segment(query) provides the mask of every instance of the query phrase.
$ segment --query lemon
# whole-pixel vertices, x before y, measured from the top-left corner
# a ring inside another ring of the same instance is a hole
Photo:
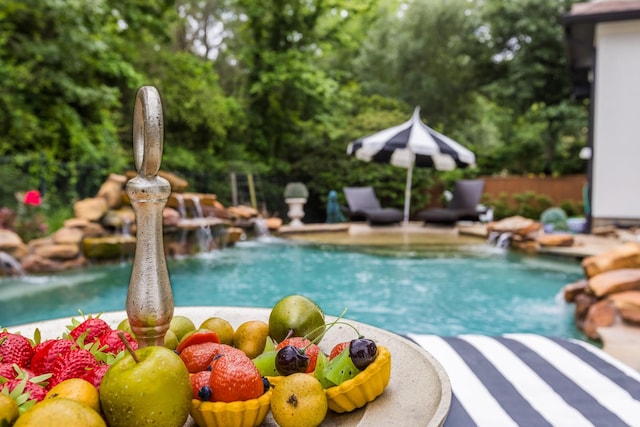
[[[170,330],[174,332],[179,342],[187,333],[194,331],[196,328],[195,324],[186,316],[177,315],[172,318],[170,325]]]
[[[262,354],[266,343],[266,339],[269,334],[269,325],[265,322],[257,320],[251,320],[241,324],[236,330],[233,337],[233,346],[241,350],[251,359],[252,359]]]
[[[107,427],[106,423],[102,417],[94,410],[88,406],[77,401],[65,398],[57,398],[53,399],[46,399],[36,404],[19,417],[13,427]]]
[[[217,333],[221,343],[229,345],[233,345],[234,328],[228,321],[222,318],[218,317],[211,317],[202,322],[199,329],[205,329],[213,331]]]
[[[314,376],[303,373],[296,373],[285,377],[277,383],[273,391],[271,402],[271,408],[272,414],[275,420],[280,427],[315,427],[321,424],[326,416],[328,408],[328,403],[324,388]]]
[[[17,402],[12,398],[6,394],[0,392],[0,426],[11,425],[18,418],[19,414],[19,410]]]
[[[97,388],[92,383],[80,378],[71,378],[61,382],[50,389],[44,399],[51,399],[64,398],[76,401],[85,404],[99,413],[100,411],[99,394]]]

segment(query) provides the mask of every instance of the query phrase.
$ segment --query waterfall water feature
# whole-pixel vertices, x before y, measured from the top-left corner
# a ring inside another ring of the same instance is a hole
[[[257,237],[268,237],[271,235],[268,226],[267,228],[266,220],[263,218],[256,218],[256,219],[254,223],[254,229]]]
[[[184,197],[178,193],[174,193],[175,198],[177,201],[178,205],[177,209],[180,215],[180,219],[187,219],[186,205],[185,207]],[[186,229],[182,229],[181,231],[179,243],[179,247],[184,249],[187,245],[187,236],[188,232]]]
[[[200,252],[209,252],[211,248],[211,244],[213,239],[213,235],[211,229],[209,225],[203,222],[201,226],[197,229],[196,235],[199,246]],[[196,219],[203,219],[204,217],[203,211],[198,197],[194,196],[192,199],[194,206],[194,213]]]
[[[21,264],[12,256],[5,252],[0,252],[0,270],[4,275],[13,276],[21,276],[25,274]]]

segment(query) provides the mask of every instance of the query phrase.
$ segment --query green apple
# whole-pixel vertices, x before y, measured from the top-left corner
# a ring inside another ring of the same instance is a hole
[[[269,319],[269,335],[278,342],[282,341],[289,333],[289,331],[293,331],[293,336],[306,337],[312,341],[324,333],[325,320],[324,314],[318,305],[310,299],[304,296],[295,294],[284,297],[274,305],[271,311]]]
[[[183,362],[175,352],[163,346],[150,346],[139,349],[132,353],[128,353],[109,368],[102,381],[99,392],[101,408],[109,427],[121,427],[161,425],[167,427],[183,427],[188,417],[191,406],[192,393],[189,374]]]

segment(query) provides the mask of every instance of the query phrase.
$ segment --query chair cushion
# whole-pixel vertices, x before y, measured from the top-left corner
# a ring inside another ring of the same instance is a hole
[[[364,212],[368,221],[372,225],[384,225],[388,224],[397,223],[403,220],[403,214],[400,210],[392,208],[380,208],[382,209],[370,210]]]

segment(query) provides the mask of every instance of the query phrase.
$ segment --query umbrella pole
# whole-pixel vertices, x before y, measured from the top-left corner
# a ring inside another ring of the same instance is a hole
[[[413,162],[407,170],[407,176],[405,192],[404,215],[404,223],[406,226],[409,222],[409,215],[411,195],[412,177]]]

